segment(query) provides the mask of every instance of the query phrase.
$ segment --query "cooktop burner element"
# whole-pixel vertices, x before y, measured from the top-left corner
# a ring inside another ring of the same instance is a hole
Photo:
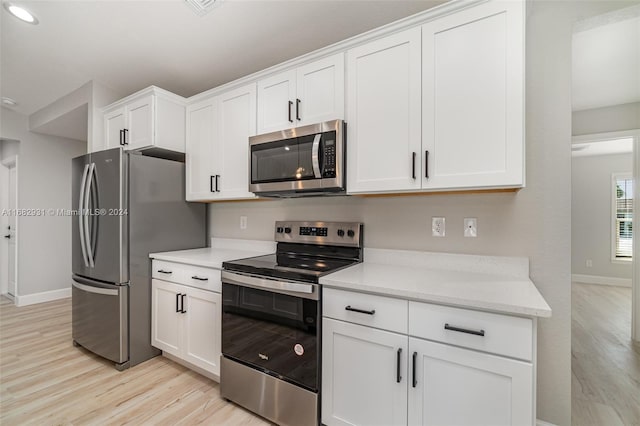
[[[275,240],[279,243],[275,254],[223,262],[223,269],[242,273],[267,277],[317,283],[320,276],[328,274],[362,261],[363,224],[359,223],[347,222],[275,222]]]

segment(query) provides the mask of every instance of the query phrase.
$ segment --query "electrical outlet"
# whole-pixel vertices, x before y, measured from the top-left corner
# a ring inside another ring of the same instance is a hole
[[[593,263],[592,259],[587,259],[586,262],[586,267],[590,268],[593,267]]]
[[[432,236],[437,237],[444,237],[445,235],[445,218],[443,217],[432,217]]]
[[[477,218],[464,218],[464,237],[477,237]]]
[[[247,228],[247,216],[240,216],[240,229],[243,230]]]

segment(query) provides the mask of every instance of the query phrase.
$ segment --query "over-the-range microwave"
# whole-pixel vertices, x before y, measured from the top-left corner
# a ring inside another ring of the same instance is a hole
[[[250,149],[249,190],[260,196],[273,197],[291,197],[345,194],[345,123],[341,120],[335,120],[256,136],[249,138]]]

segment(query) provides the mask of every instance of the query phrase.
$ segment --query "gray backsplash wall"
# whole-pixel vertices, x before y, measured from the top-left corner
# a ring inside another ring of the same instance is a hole
[[[209,222],[211,236],[231,238],[273,240],[275,220],[359,221],[365,224],[364,238],[366,247],[405,249],[461,253],[506,255],[527,255],[526,249],[514,235],[521,235],[520,222],[514,213],[522,193],[488,193],[484,194],[460,194],[390,197],[377,198],[354,196],[290,199],[281,200],[211,204],[209,208]],[[431,233],[431,216],[441,216],[446,218],[446,237],[433,237]],[[463,237],[463,221],[464,217],[476,217],[478,221],[478,238]],[[240,230],[240,216],[247,216],[248,225],[245,230]]]

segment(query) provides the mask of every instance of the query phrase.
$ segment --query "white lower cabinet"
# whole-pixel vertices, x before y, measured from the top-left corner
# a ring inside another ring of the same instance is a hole
[[[499,337],[517,342],[515,335],[523,332],[530,337],[535,336],[535,321],[519,322],[522,318],[417,302],[408,302],[403,300],[339,290],[325,289],[323,300],[324,306],[322,364],[322,422],[326,425],[428,425],[432,426],[535,425],[534,392],[535,341],[523,360],[512,358],[499,343]],[[408,332],[399,328],[393,317],[408,317]],[[416,332],[437,338],[442,342],[415,337]],[[528,324],[530,331],[512,327],[514,320],[518,327]],[[440,338],[431,331],[437,328],[445,331]],[[429,324],[424,323],[425,313],[430,314]]]
[[[327,425],[407,425],[407,367],[406,356],[408,349],[407,336],[336,320],[323,318],[323,329],[322,422]]]
[[[409,353],[411,376],[409,383],[408,424],[437,426],[488,425],[496,426],[509,425],[532,425],[532,364],[511,359],[448,345],[409,337]]]
[[[221,297],[220,293],[156,279],[152,279],[152,345],[157,348],[219,377],[219,362],[221,351]]]

